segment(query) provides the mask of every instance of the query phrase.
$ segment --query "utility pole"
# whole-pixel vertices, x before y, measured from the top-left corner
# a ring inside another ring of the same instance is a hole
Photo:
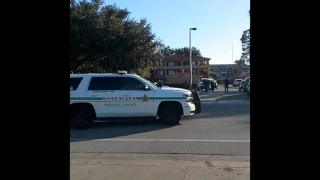
[[[234,63],[233,58],[233,43],[232,46],[232,65]]]

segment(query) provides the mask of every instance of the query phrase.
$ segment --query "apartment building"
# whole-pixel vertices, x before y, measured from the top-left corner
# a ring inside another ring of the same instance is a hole
[[[242,74],[250,71],[250,65],[243,64],[241,72],[237,64],[211,64],[210,67],[210,73],[215,73],[219,75],[221,79],[230,78],[238,76]]]
[[[160,80],[165,82],[167,81],[167,77],[173,75],[177,73],[188,73],[190,72],[190,68],[189,64],[190,60],[189,61],[189,56],[175,55],[171,55],[173,56],[166,56],[163,60],[161,66],[157,67],[157,68],[154,73],[154,80],[156,81]],[[198,75],[202,77],[209,77],[210,66],[209,64],[210,58],[200,57],[193,57],[192,66],[192,72],[193,74]]]

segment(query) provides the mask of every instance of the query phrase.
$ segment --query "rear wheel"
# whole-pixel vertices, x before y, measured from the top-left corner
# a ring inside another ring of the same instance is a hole
[[[72,124],[75,130],[76,129],[88,129],[92,127],[94,119],[94,113],[91,109],[87,108],[84,106],[80,106],[71,110],[70,115],[70,119]]]
[[[179,124],[179,123],[181,119],[181,113],[182,115],[181,109],[181,105],[177,104],[173,103],[175,104],[166,104],[162,105],[161,109],[159,109],[159,117],[161,121],[165,124],[170,125],[175,125]]]

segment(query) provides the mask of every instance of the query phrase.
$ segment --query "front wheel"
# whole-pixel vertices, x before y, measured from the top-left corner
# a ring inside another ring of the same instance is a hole
[[[181,119],[181,113],[182,115],[181,109],[178,105],[174,104],[166,104],[160,109],[159,116],[160,120],[164,123],[170,125],[175,125],[179,124],[179,123]]]

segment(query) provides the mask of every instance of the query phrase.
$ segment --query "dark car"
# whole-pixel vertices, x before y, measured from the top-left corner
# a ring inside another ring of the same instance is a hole
[[[198,87],[200,91],[201,91],[205,90],[203,91],[207,92],[210,90],[211,90],[211,85],[210,80],[201,80],[200,82],[199,80]]]

